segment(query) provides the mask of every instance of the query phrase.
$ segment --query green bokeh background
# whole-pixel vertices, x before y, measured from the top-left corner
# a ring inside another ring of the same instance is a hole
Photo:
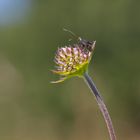
[[[23,23],[19,23],[8,26],[0,26],[0,139],[3,140],[94,140],[105,140],[109,139],[104,120],[99,110],[95,100],[90,91],[82,79],[74,78],[59,84],[50,84],[50,81],[59,79],[49,71],[54,68],[54,64],[53,60],[57,47],[63,46],[75,42],[74,38],[72,42],[67,41],[72,37],[69,33],[63,32],[61,28],[66,28],[71,30],[83,38],[90,40],[96,40],[97,43],[93,59],[90,65],[89,72],[91,76],[94,80],[103,97],[111,115],[118,140],[140,140],[140,6],[140,1],[126,0],[119,0],[115,1],[109,0],[62,0],[58,1],[54,0],[38,0],[34,1],[30,12]]]

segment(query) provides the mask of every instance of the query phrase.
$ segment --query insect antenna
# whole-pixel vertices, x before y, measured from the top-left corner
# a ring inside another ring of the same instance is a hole
[[[77,38],[77,40],[81,41],[82,40],[81,37],[80,37],[70,30],[69,30],[65,28],[63,28],[63,31],[68,32],[73,36],[76,38]],[[71,38],[70,40],[72,40]]]
[[[78,37],[75,33],[70,30],[69,30],[65,28],[63,28],[63,31],[68,32],[75,37]]]

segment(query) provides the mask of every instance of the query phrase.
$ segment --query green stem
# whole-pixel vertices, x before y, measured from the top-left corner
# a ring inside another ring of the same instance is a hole
[[[90,76],[89,76],[87,72],[85,73],[84,74],[84,79],[87,84],[91,90],[96,99],[97,102],[101,112],[105,120],[108,130],[110,136],[110,140],[116,140],[116,138],[112,122],[109,114],[105,104],[99,92]]]

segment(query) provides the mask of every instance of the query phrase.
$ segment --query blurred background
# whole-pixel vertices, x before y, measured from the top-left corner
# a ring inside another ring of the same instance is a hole
[[[96,40],[97,43],[93,59],[90,65],[89,72],[91,76],[94,80],[106,103],[112,119],[118,140],[140,140],[140,54],[140,1],[126,0],[119,0],[115,1],[109,0],[62,0],[58,1],[54,0],[0,0],[0,139],[3,140],[87,140],[107,140],[109,138],[105,123],[94,98],[82,79],[76,78],[71,79],[59,84],[51,84],[49,82],[60,78],[49,71],[54,68],[54,64],[53,60],[55,52],[58,47],[70,44],[78,41],[68,33],[61,31],[63,27],[71,30],[83,38],[89,40]],[[67,41],[71,38],[73,39],[71,42]]]

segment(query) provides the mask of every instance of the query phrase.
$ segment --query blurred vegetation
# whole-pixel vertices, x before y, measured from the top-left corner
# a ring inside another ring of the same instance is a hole
[[[90,40],[96,40],[97,44],[92,62],[89,71],[101,93],[104,98],[109,110],[119,139],[122,140],[139,140],[140,138],[140,78],[140,66],[139,62],[140,58],[140,20],[139,16],[140,10],[140,1],[124,0],[113,1],[109,0],[63,0],[59,1],[53,0],[32,0],[31,10],[22,21],[11,25],[0,25],[0,111],[0,139],[5,140],[40,140],[77,140],[108,139],[108,135],[105,124],[94,99],[89,90],[81,79],[75,78],[60,84],[50,84],[50,81],[59,78],[49,71],[54,67],[53,57],[57,47],[64,46],[77,40],[75,39],[71,42],[68,41],[71,36],[70,34],[62,31],[64,27],[71,30],[83,38]]]

